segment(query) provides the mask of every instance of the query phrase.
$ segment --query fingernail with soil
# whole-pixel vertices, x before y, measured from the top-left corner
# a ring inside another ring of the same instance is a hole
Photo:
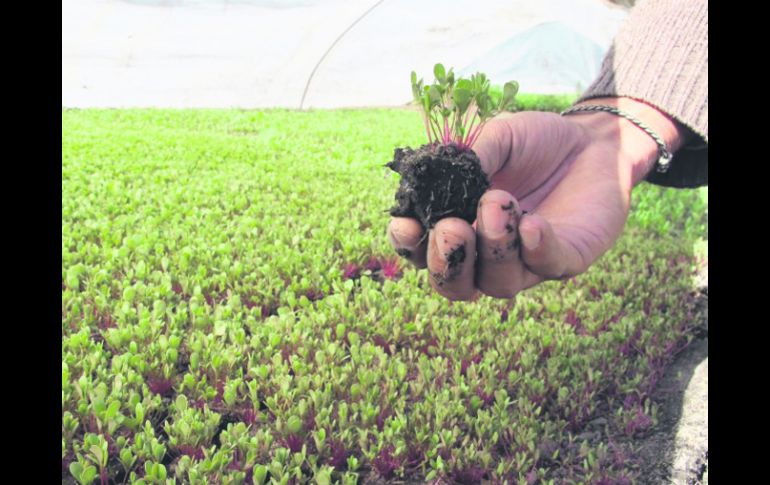
[[[449,234],[443,233],[445,234],[437,234],[436,246],[442,259],[446,260],[449,268],[452,268],[463,262],[465,258],[465,248],[464,241],[462,238]]]
[[[526,249],[530,250],[535,250],[540,245],[541,239],[541,234],[540,230],[536,227],[532,227],[529,225],[522,224],[519,228],[519,230],[522,242]]]
[[[494,239],[502,238],[507,234],[512,233],[514,229],[511,223],[509,212],[497,208],[492,204],[486,207],[482,206],[480,213],[481,224],[485,235],[486,235]]]
[[[414,249],[402,243],[402,236],[395,231],[389,231],[389,237],[392,245],[395,249],[398,255],[402,257],[407,258],[411,257],[414,251]]]

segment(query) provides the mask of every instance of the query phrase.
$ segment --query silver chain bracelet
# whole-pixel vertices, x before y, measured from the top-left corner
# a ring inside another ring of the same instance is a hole
[[[560,116],[578,112],[592,112],[601,111],[610,113],[625,118],[637,126],[653,138],[658,146],[658,153],[659,157],[656,166],[658,172],[663,173],[667,172],[673,155],[666,147],[663,139],[642,122],[629,114],[614,107],[605,105],[582,105],[570,108],[562,112]]]

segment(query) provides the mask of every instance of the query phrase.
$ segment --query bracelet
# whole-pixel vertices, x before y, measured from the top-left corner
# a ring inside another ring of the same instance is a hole
[[[601,111],[610,113],[627,119],[652,137],[658,146],[658,153],[659,157],[656,165],[658,173],[665,173],[668,169],[673,156],[666,146],[661,137],[639,120],[627,113],[611,106],[603,105],[583,105],[573,107],[562,112],[562,116],[572,113],[579,112],[588,112]]]

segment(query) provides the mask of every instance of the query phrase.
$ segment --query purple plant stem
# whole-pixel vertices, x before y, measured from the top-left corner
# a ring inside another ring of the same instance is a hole
[[[469,147],[473,147],[472,146],[480,135],[485,123],[484,124],[483,122],[478,125],[477,125],[469,139],[467,143]]]
[[[462,123],[466,129],[465,133],[468,134],[471,127],[476,118],[478,112],[478,108],[475,102],[470,105],[468,110]],[[471,123],[468,122],[470,118]]]
[[[478,110],[474,103],[474,112],[470,122],[467,126],[466,134],[465,140],[463,140],[463,144],[467,145],[470,148],[471,144],[467,142],[470,140],[471,132],[475,121],[476,121],[478,113]]]

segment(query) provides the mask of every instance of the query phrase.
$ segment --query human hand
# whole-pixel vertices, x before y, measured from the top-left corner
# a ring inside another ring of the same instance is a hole
[[[625,119],[603,112],[560,116],[552,113],[524,112],[495,118],[488,123],[474,148],[492,185],[479,202],[476,222],[472,226],[458,217],[440,220],[426,237],[419,222],[410,218],[392,217],[388,230],[392,246],[419,268],[428,268],[432,287],[446,298],[453,300],[473,300],[480,293],[499,298],[511,298],[522,290],[549,279],[560,279],[580,274],[613,245],[622,232],[628,214],[632,187],[641,181],[657,159],[657,145],[647,134]],[[629,98],[591,99],[590,104],[613,105],[641,119],[662,137],[672,152],[682,145],[685,129],[651,106]]]

